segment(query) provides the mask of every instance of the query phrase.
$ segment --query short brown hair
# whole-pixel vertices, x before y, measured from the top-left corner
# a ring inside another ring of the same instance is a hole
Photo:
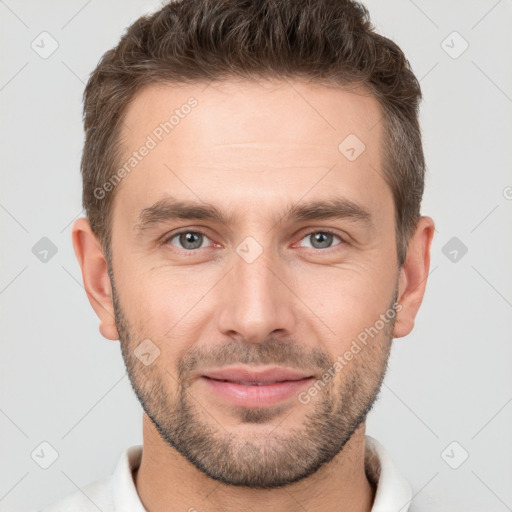
[[[93,230],[100,240],[109,261],[111,253],[111,213],[114,191],[99,199],[94,192],[112,176],[120,162],[120,132],[126,107],[142,87],[154,83],[190,83],[236,78],[301,78],[315,83],[343,87],[361,86],[375,96],[381,107],[386,139],[383,143],[383,176],[392,190],[395,206],[395,224],[398,266],[405,264],[408,243],[417,225],[424,186],[425,165],[418,116],[421,88],[404,54],[394,42],[376,33],[364,6],[352,0],[173,0],[153,14],[139,18],[127,30],[116,47],[106,52],[90,77],[84,93],[84,119],[85,141],[81,164],[83,183],[83,205]]]

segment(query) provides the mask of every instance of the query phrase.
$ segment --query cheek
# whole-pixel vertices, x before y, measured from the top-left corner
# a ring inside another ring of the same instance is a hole
[[[380,271],[375,263],[372,267],[368,266],[335,267],[330,269],[319,268],[317,272],[309,271],[297,280],[297,294],[309,308],[305,316],[308,323],[314,321],[318,326],[318,338],[324,341],[326,348],[331,355],[335,357],[346,350],[354,339],[365,330],[375,325],[381,314],[385,315],[392,301],[395,283],[390,272]],[[320,318],[321,322],[317,321],[315,317]]]
[[[162,358],[158,359],[160,364],[172,365],[179,354],[185,352],[201,335],[209,318],[207,308],[212,306],[208,296],[208,291],[216,281],[212,281],[206,276],[190,270],[184,271],[169,267],[158,267],[137,275],[133,271],[121,293],[123,298],[123,308],[136,336],[142,339],[149,338],[159,346]]]

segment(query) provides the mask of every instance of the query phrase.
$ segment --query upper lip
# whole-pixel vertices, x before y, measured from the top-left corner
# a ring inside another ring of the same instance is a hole
[[[311,377],[313,375],[296,370],[280,367],[263,368],[261,369],[239,366],[206,371],[202,376],[218,380],[223,380],[237,382],[247,382],[268,383],[284,381],[293,381]]]

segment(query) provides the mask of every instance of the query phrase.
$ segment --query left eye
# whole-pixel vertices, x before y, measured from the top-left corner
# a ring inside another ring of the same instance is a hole
[[[193,250],[198,249],[203,247],[203,242],[210,239],[203,233],[196,231],[183,231],[172,236],[167,239],[167,241],[174,245],[186,250]],[[176,238],[177,243],[174,242]]]
[[[311,241],[309,246],[307,245],[305,246],[316,249],[323,249],[331,247],[333,243],[333,239],[337,239],[342,242],[341,238],[333,233],[326,231],[318,231],[307,234],[302,240],[309,240]]]

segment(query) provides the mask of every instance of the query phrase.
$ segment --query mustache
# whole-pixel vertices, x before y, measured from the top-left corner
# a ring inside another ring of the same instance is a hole
[[[220,367],[238,364],[243,364],[255,366],[271,364],[288,367],[302,371],[312,371],[320,373],[333,365],[334,361],[327,352],[316,347],[310,349],[291,339],[270,337],[259,343],[250,343],[233,340],[220,344],[204,346],[195,345],[178,358],[178,375],[180,380],[184,380],[198,368]]]

